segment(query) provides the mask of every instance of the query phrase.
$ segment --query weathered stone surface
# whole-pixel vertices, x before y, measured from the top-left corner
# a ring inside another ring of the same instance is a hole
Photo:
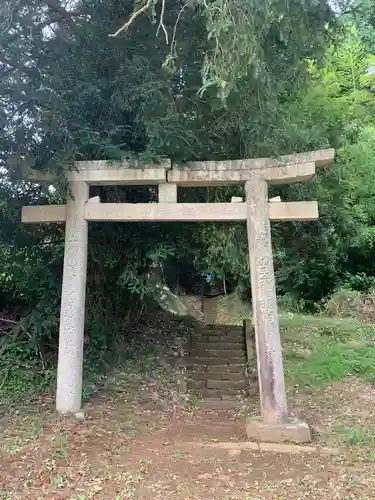
[[[225,365],[229,366],[233,364],[235,365],[242,364],[246,363],[246,355],[235,357],[230,358],[230,360],[227,358],[200,356],[195,355],[192,359],[192,364],[212,366],[217,365]]]
[[[87,221],[111,221],[126,222],[149,221],[153,222],[174,221],[246,221],[246,203],[180,203],[161,203],[112,203],[86,204],[85,217]],[[304,220],[302,221],[314,220],[318,218],[318,207],[316,201],[301,201],[294,202],[269,203],[268,216],[270,220],[277,221]],[[208,318],[207,323],[212,323]]]
[[[224,373],[222,374],[239,373],[245,373],[246,369],[246,363],[239,364],[221,365],[203,365],[199,364],[194,366],[194,363],[191,363],[190,365],[195,373],[204,373],[219,374]]]
[[[246,376],[244,368],[241,371],[237,372],[220,371],[216,372],[208,371],[191,371],[189,374],[192,379],[199,380],[206,380],[210,379],[212,381],[244,381]]]
[[[220,170],[216,162],[211,162],[214,164],[212,169],[191,169],[193,168],[174,169],[168,172],[168,178],[169,182],[174,182],[179,185],[189,187],[214,185],[218,186],[225,185],[243,184],[254,176],[260,176],[272,184],[281,184],[297,182],[312,179],[315,174],[315,163],[313,162],[283,165],[251,169],[236,169],[237,165],[232,168]]]
[[[238,390],[244,389],[248,386],[245,380],[245,377],[242,378],[244,379],[235,381],[231,380],[218,380],[208,379],[207,382],[207,388],[210,389],[220,389],[224,391],[228,389],[240,389]]]
[[[227,394],[223,394],[221,397],[222,400],[229,401],[237,401],[237,402],[241,400],[241,395],[240,393],[238,394],[233,394],[231,395]]]
[[[216,338],[216,341],[204,342],[197,342],[193,345],[197,350],[202,351],[212,349],[216,351],[226,351],[229,349],[236,352],[240,351],[244,351],[245,345],[243,341],[237,342],[228,341],[227,339],[223,339],[220,343]]]
[[[255,177],[245,185],[247,199],[248,215],[247,224],[249,244],[249,257],[251,272],[251,282],[254,320],[256,336],[258,374],[260,393],[262,418],[264,422],[282,424],[286,423],[288,419],[281,344],[278,315],[272,251],[270,222],[268,216],[268,189],[267,182],[261,178]]]
[[[245,220],[245,204],[219,203],[166,203],[105,203],[98,205],[86,205],[85,218],[90,221],[113,221],[126,222],[149,221],[159,222],[168,221],[215,221],[219,220],[236,221]],[[289,211],[294,210],[290,206]],[[300,209],[298,213],[302,213]]]
[[[190,389],[195,390],[206,389],[207,387],[207,380],[205,379],[200,380],[194,379],[188,379],[188,385]]]
[[[263,158],[232,160],[210,161],[196,161],[188,162],[180,166],[176,164],[169,173],[170,174],[175,171],[179,171],[184,169],[212,171],[224,171],[229,170],[233,171],[242,170],[257,170],[261,169],[288,165],[303,164],[313,162],[318,167],[322,167],[328,165],[333,162],[335,149],[323,149],[302,153],[284,155],[277,158]]]
[[[240,349],[232,349],[229,344],[227,349],[199,349],[194,346],[191,351],[193,356],[201,355],[205,357],[211,357],[213,358],[220,357],[223,359],[230,360],[236,358],[243,357],[246,362],[246,358],[245,349],[243,345]]]
[[[58,359],[56,407],[59,413],[79,413],[81,409],[83,362],[84,330],[86,286],[88,224],[84,218],[84,207],[89,195],[89,186],[83,182],[70,183],[70,189],[74,198],[67,201],[66,210],[65,245],[60,325]]]
[[[274,443],[252,442],[208,442],[204,443],[204,447],[219,449],[223,449],[231,451],[261,451],[277,453],[315,453],[319,455],[324,455],[331,456],[340,454],[340,450],[336,448],[331,448],[319,447],[304,445],[297,445]]]
[[[221,335],[219,336],[228,335],[232,335],[237,332],[242,335],[244,335],[243,325],[239,326],[240,325],[229,325],[213,324],[211,325],[205,325],[197,329],[197,333],[200,333],[206,335]]]
[[[65,222],[66,218],[66,205],[45,205],[43,206],[27,206],[22,208],[21,219],[22,223],[52,223]]]
[[[264,452],[283,453],[288,453],[292,454],[299,453],[316,453],[318,448],[311,446],[303,446],[295,444],[270,443],[267,442],[259,442],[259,450]]]
[[[245,339],[244,330],[234,330],[228,333],[224,332],[207,332],[206,334],[202,333],[194,334],[192,338],[193,338],[195,342],[199,343],[200,342],[206,343],[207,342],[211,343],[220,342],[220,343],[224,342],[228,344],[239,343],[244,343]]]
[[[101,203],[101,201],[100,196],[95,196],[90,198],[89,198],[87,202],[88,203]]]
[[[189,385],[191,389],[196,390],[204,397],[209,398],[228,398],[238,402],[238,396],[249,392],[249,380],[247,376],[246,363],[246,351],[244,339],[244,327],[230,327],[221,325],[216,327],[208,326],[199,328],[199,334],[192,336],[191,353],[195,356],[189,372]],[[236,338],[236,344],[231,337],[233,332],[240,337]],[[240,358],[242,363],[236,363]],[[217,362],[221,363],[218,365],[212,364]],[[209,335],[212,333],[217,333],[217,335]],[[202,343],[202,338],[207,341]]]
[[[271,183],[277,184],[297,182],[310,179],[315,175],[315,167],[323,164],[320,159],[314,160],[314,151],[309,154],[289,156],[279,160],[270,158],[263,159],[195,162],[190,162],[180,167],[174,168],[167,173],[169,182],[174,182],[180,185],[189,186],[223,185],[238,184],[246,182],[254,176],[259,176]],[[325,164],[332,163],[334,151],[333,151],[327,155]]]
[[[236,400],[223,400],[219,398],[210,398],[208,399],[204,399],[198,402],[198,406],[202,408],[208,409],[229,410],[237,407],[240,401],[238,399]]]
[[[248,417],[246,424],[246,431],[248,439],[262,442],[277,443],[289,442],[294,443],[303,443],[311,441],[311,432],[309,426],[305,423],[298,420],[289,419],[286,423],[265,423],[260,418]]]
[[[100,160],[98,161],[88,161],[76,162],[75,166],[76,170],[67,170],[65,174],[66,178],[69,182],[86,182],[92,185],[137,185],[158,184],[166,181],[166,171],[170,168],[171,162],[168,160],[161,164],[143,168],[134,168],[127,160],[113,161]],[[56,179],[56,175],[49,172],[45,173],[30,169],[24,172],[25,178],[39,182],[52,182]]]
[[[126,222],[148,221],[152,222],[175,221],[215,221],[219,220],[236,221],[244,221],[246,217],[246,203],[239,204],[225,203],[204,203],[200,204],[190,203],[175,203],[165,201],[161,203],[140,203],[136,204],[122,203],[87,203],[85,210],[85,219],[89,221],[119,221]],[[302,220],[314,220],[318,218],[318,209],[317,202],[289,202],[274,204],[270,203],[268,215],[270,220],[277,221]],[[65,205],[47,205],[43,206],[22,207],[22,223],[55,222],[65,222]],[[217,315],[215,311],[207,315],[206,324],[214,323]],[[165,196],[173,196],[169,194]]]
[[[168,183],[167,182],[159,184],[158,189],[158,194],[159,202],[162,203],[177,203],[177,185],[173,183]]]
[[[217,365],[207,366],[206,369],[209,373],[216,373],[216,372],[225,374],[226,373],[237,373],[241,372],[244,373],[246,369],[246,364],[244,363],[232,363],[228,365]]]
[[[227,342],[232,344],[230,345],[237,344],[243,344],[244,342],[244,332],[236,331],[234,331],[226,335],[210,335],[206,337],[208,342]]]
[[[210,365],[225,365],[227,364],[226,360],[224,360],[220,358],[215,358],[199,356],[192,356],[191,358],[191,362],[192,366],[199,365],[207,366]],[[241,362],[243,362],[242,359]]]
[[[211,343],[220,342],[225,342],[228,344],[244,343],[245,339],[244,338],[244,332],[234,331],[230,334],[225,334],[224,332],[221,336],[219,333],[215,334],[203,335],[204,334],[194,336],[194,340],[197,342],[207,342]]]
[[[228,452],[228,457],[231,458],[237,457],[241,455],[242,451],[243,450],[237,449],[230,449]]]
[[[222,390],[212,389],[203,389],[199,391],[202,397],[213,398],[221,398],[225,397]],[[230,396],[231,395],[235,396],[236,395],[240,396],[239,395],[243,394],[243,390],[231,390],[227,389],[226,391],[226,395]]]

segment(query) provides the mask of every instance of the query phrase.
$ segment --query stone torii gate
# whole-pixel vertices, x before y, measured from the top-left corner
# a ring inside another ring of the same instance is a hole
[[[65,205],[30,206],[22,208],[22,223],[40,223],[65,222],[65,245],[58,356],[56,405],[58,413],[76,413],[81,411],[84,325],[87,261],[88,221],[116,221],[120,222],[141,221],[246,221],[248,234],[251,281],[261,407],[261,419],[247,421],[247,433],[249,438],[272,441],[307,441],[311,438],[309,428],[301,422],[291,422],[288,417],[273,263],[270,221],[313,220],[318,218],[317,202],[268,202],[268,184],[283,184],[311,179],[315,174],[316,167],[322,167],[332,163],[335,150],[329,149],[287,156],[276,159],[250,159],[246,160],[194,162],[172,167],[170,161],[147,168],[131,168],[127,162],[89,161],[76,163],[76,170],[65,172],[72,196]],[[89,185],[159,185],[159,203],[100,203],[99,198],[89,198]],[[211,186],[245,184],[246,201],[237,203],[177,203],[177,186]],[[28,180],[53,182],[53,176],[33,171],[28,173]]]

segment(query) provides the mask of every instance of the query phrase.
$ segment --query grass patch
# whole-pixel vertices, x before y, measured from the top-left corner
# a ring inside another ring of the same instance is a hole
[[[21,420],[15,421],[16,425],[8,429],[1,433],[0,452],[0,459],[4,456],[19,454],[25,447],[31,443],[34,443],[41,439],[44,435],[44,422],[41,416],[35,415],[29,415]]]
[[[51,393],[55,386],[55,373],[49,370],[41,371],[40,367],[30,364],[30,366],[19,366],[15,360],[4,356],[0,361],[0,416],[8,414],[11,407],[22,407],[26,402],[31,403],[35,402],[41,393]]]
[[[372,327],[352,318],[330,318],[318,316],[305,316],[288,314],[281,317],[281,322],[285,359],[285,371],[287,380],[290,386],[300,385],[311,386],[319,386],[341,380],[350,375],[357,375],[375,386],[375,333]]]
[[[375,445],[375,431],[372,429],[361,427],[356,427],[354,428],[342,428],[342,434],[344,435],[344,439],[347,444],[351,446],[365,446],[373,448]]]
[[[375,463],[375,431],[373,428],[366,425],[352,424],[345,425],[345,423],[337,422],[332,429],[331,442],[335,445],[343,446],[350,450],[350,453],[353,459],[357,459]]]

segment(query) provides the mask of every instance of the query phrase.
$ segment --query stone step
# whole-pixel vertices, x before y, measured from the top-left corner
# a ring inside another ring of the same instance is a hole
[[[235,345],[233,346],[241,345],[241,346],[245,345],[245,340],[244,336],[228,337],[209,335],[200,335],[196,337],[192,337],[191,341],[192,345],[199,344],[218,344],[227,346],[228,345]]]
[[[212,398],[206,398],[201,400],[197,402],[197,406],[204,409],[211,410],[224,410],[222,411],[234,409],[241,403],[241,398],[236,398],[227,400],[225,399],[216,398],[210,397]]]
[[[245,350],[229,349],[228,347],[226,350],[222,349],[197,349],[194,347],[192,347],[191,352],[191,357],[195,357],[199,356],[213,358],[219,357],[224,359],[228,359],[237,358],[243,356],[246,360],[246,355]]]
[[[189,378],[187,382],[189,388],[194,389],[221,389],[224,393],[228,390],[240,390],[245,389],[249,387],[249,382],[244,379],[240,380],[222,380],[200,379],[195,379]]]
[[[229,391],[236,390],[243,390],[247,388],[249,384],[244,380],[239,381],[227,380],[213,380],[209,379],[211,380],[207,380],[207,389],[217,389],[222,390],[224,394],[228,389]]]
[[[201,336],[222,337],[245,337],[245,332],[242,328],[238,329],[234,329],[229,328],[225,329],[221,329],[217,330],[211,329],[204,329],[195,330],[192,334],[193,337],[203,335]]]
[[[246,356],[244,355],[240,356],[232,357],[230,359],[223,357],[208,356],[204,356],[198,355],[200,356],[195,356],[191,358],[189,365],[192,366],[210,366],[217,365],[222,366],[237,365],[241,365],[239,364],[245,365],[246,361]]]
[[[187,383],[188,387],[188,389],[193,390],[200,390],[207,389],[207,381],[206,379],[200,380],[196,380],[188,379]]]
[[[192,345],[192,349],[197,350],[232,350],[236,350],[245,352],[246,347],[244,342],[235,342],[237,343],[224,341],[222,342],[194,342]]]
[[[205,388],[207,389],[200,389],[195,391],[203,398],[220,398],[222,399],[226,397],[224,396],[241,396],[247,391],[235,389],[227,389],[223,390],[211,389]]]
[[[213,380],[236,381],[242,381],[246,380],[246,375],[244,369],[240,370],[242,371],[236,372],[228,372],[223,371],[219,372],[197,371],[189,371],[189,379],[196,380]]]
[[[244,328],[241,326],[237,326],[231,325],[227,326],[211,325],[206,325],[201,327],[196,330],[196,334],[210,335],[221,336],[240,335],[244,336]]]
[[[218,365],[212,365],[200,367],[197,366],[193,368],[197,371],[202,371],[204,371],[211,374],[216,373],[245,373],[246,371],[246,364],[244,363],[233,364],[231,363],[232,364]],[[199,368],[202,368],[202,370],[199,370]]]

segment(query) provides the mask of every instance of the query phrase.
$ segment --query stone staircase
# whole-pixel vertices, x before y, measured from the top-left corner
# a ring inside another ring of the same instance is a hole
[[[192,334],[190,353],[190,367],[188,371],[188,388],[202,397],[207,406],[229,406],[235,404],[243,397],[249,395],[252,381],[248,375],[247,364],[247,356],[244,326],[228,326],[216,325],[203,325]]]

